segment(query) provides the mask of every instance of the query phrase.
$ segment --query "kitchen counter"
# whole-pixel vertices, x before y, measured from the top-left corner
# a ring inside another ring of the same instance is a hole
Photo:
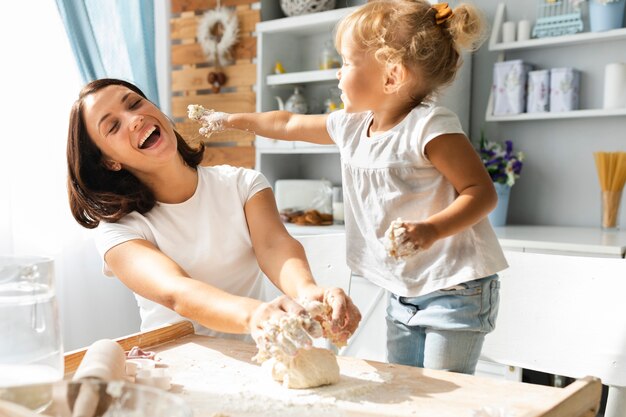
[[[503,248],[512,250],[535,251],[544,253],[555,252],[561,252],[575,255],[617,257],[626,258],[626,230],[610,231],[604,231],[597,227],[575,227],[541,226],[511,225],[494,229]],[[302,226],[287,224],[287,230],[294,236],[306,236],[345,233],[344,225],[318,226]]]
[[[559,251],[574,254],[619,257],[624,258],[626,253],[626,231],[604,231],[597,227],[568,227],[546,226],[521,226],[512,225],[494,228],[502,246],[508,249],[523,249],[527,251]]]
[[[251,360],[256,351],[255,345],[237,341],[195,335],[189,323],[180,323],[153,331],[146,335],[136,335],[117,341],[126,349],[139,343],[139,347],[156,351],[161,362],[168,365],[172,378],[172,392],[179,394],[193,409],[195,417],[225,416],[234,417],[249,417],[279,416],[283,417],[356,416],[471,417],[474,411],[486,406],[500,408],[509,415],[532,417],[565,415],[575,417],[595,415],[599,403],[601,385],[597,379],[589,378],[582,379],[565,388],[548,387],[390,364],[347,357],[338,357],[341,374],[340,382],[334,385],[302,390],[286,389],[271,379],[262,368]],[[82,352],[75,352],[65,357],[70,373],[80,361]],[[173,334],[175,338],[163,338],[161,333]],[[161,344],[150,346],[156,339]]]

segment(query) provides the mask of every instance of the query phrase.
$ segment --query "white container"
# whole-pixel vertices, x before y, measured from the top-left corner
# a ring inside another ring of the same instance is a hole
[[[531,29],[531,24],[529,20],[521,20],[518,22],[517,29],[517,41],[525,41],[530,39]]]
[[[341,186],[337,186],[332,188],[332,200],[333,216],[333,220],[335,224],[344,224],[344,208],[342,188]]]
[[[62,339],[54,279],[54,263],[53,259],[36,256],[0,256],[0,399],[17,403],[36,411],[42,411],[52,400],[50,383],[62,380],[64,372],[64,365]]]
[[[305,211],[315,209],[321,213],[332,214],[332,183],[327,180],[284,179],[276,181],[274,192],[278,210],[283,211],[288,209]]]
[[[603,108],[606,109],[626,108],[626,63],[611,63],[606,65],[605,69],[604,90],[604,97]]]
[[[550,112],[563,112],[577,110],[579,105],[580,72],[572,68],[554,68],[550,70]]]
[[[519,114],[525,111],[527,75],[531,68],[531,65],[525,63],[521,60],[512,60],[508,61],[498,62],[494,64],[493,82],[493,115],[498,115]]]
[[[505,43],[515,42],[516,27],[516,23],[513,21],[507,21],[502,24],[502,42]]]
[[[529,71],[528,76],[527,103],[526,110],[529,113],[544,112],[549,112],[550,84],[550,70],[538,70],[534,71]]]

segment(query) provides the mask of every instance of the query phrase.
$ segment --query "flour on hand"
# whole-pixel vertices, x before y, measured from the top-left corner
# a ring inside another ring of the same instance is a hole
[[[385,233],[385,247],[389,255],[396,259],[409,257],[417,253],[418,249],[412,241],[406,235],[406,229],[403,219],[399,218],[393,221],[392,221]]]
[[[300,389],[309,388],[336,383],[339,379],[339,367],[334,353],[327,349],[312,347],[312,339],[324,336],[333,340],[333,334],[330,330],[330,306],[316,301],[306,301],[301,303],[310,314],[300,315],[289,314],[276,319],[269,320],[264,323],[260,335],[255,338],[258,352],[252,359],[261,364],[263,368],[267,370],[273,379],[282,383],[284,387]],[[340,340],[339,335],[334,338]]]
[[[227,117],[227,113],[220,112],[210,109],[206,109],[202,106],[192,104],[188,106],[188,118],[199,122],[201,125],[199,132],[202,136],[209,137],[211,133],[218,132],[225,130],[225,122]]]

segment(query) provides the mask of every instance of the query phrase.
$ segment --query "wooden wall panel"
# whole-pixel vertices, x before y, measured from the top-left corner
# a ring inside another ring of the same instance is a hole
[[[220,0],[221,6],[230,8],[236,13],[239,25],[239,39],[232,51],[232,62],[222,62],[222,68],[228,80],[219,93],[213,93],[207,78],[209,73],[216,70],[214,66],[210,66],[196,38],[197,27],[204,12],[217,7],[217,0],[172,0],[171,36],[172,82],[172,115],[177,129],[186,140],[193,144],[202,141],[207,145],[203,165],[229,164],[236,166],[254,167],[254,133],[228,131],[212,135],[208,138],[200,136],[198,132],[200,125],[187,119],[187,108],[189,104],[198,104],[208,108],[226,112],[254,112],[256,105],[256,95],[252,88],[256,83],[256,43],[255,28],[260,19],[259,0]]]
[[[192,67],[179,70],[174,70],[171,77],[172,85],[172,90],[178,92],[182,91],[201,90],[210,89],[211,86],[207,78],[208,73],[215,70],[215,67],[201,68],[195,68]],[[223,88],[234,87],[249,87],[242,90],[249,90],[256,84],[256,65],[249,63],[243,63],[222,68],[227,77],[227,81]]]
[[[206,94],[190,96],[181,96],[172,98],[172,114],[175,119],[181,118],[182,119],[187,117],[187,108],[189,104],[199,104],[206,108],[212,109],[229,113],[242,112],[255,112],[255,102],[256,98],[255,93],[250,91],[241,93],[237,92],[232,93]]]
[[[218,0],[171,0],[171,6],[172,14],[180,13],[190,11],[204,10],[214,8],[218,6]],[[238,6],[243,5],[249,5],[260,2],[258,0],[219,0],[222,7]]]
[[[208,62],[199,43],[186,43],[184,44],[172,45],[171,53],[172,65],[175,66],[180,66],[196,64],[202,64]],[[235,61],[246,60],[250,61],[256,57],[256,45],[257,47],[256,37],[242,36],[231,52]]]
[[[206,166],[220,165],[225,164],[249,168],[254,168],[255,164],[255,152],[254,147],[250,146],[244,147],[209,147],[205,148],[204,155],[201,165]]]
[[[197,27],[202,16],[201,14],[194,16],[182,16],[178,18],[172,19],[170,28],[171,34],[171,39],[179,39],[194,38],[196,37]],[[260,20],[260,15],[258,10],[246,9],[237,9],[236,13],[239,23],[239,33],[247,33],[254,32],[256,25]]]

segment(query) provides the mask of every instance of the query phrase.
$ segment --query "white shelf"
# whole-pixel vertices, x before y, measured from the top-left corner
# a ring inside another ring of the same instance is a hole
[[[358,6],[353,7],[336,9],[323,12],[307,14],[301,16],[289,17],[260,22],[256,26],[256,33],[260,32],[265,34],[274,33],[288,32],[290,36],[304,36],[319,32],[329,26],[333,27],[340,19],[358,7]]]
[[[269,148],[257,147],[256,149],[258,154],[334,154],[339,153],[338,147],[335,145],[320,145],[310,144],[306,143],[311,146],[288,147],[278,148]]]
[[[291,73],[268,75],[265,83],[269,86],[297,84],[303,84],[319,82],[337,81],[337,73],[338,69],[330,69],[326,70],[320,70],[296,72]]]
[[[528,49],[535,49],[545,47],[576,45],[588,44],[597,42],[626,39],[626,28],[621,28],[603,32],[586,32],[577,34],[561,36],[542,38],[531,39],[526,41],[520,41],[514,42],[489,44],[489,51],[504,51]]]
[[[486,121],[499,122],[519,121],[538,120],[564,119],[573,118],[611,117],[618,116],[626,116],[626,108],[621,109],[596,109],[578,110],[566,112],[548,112],[526,113],[510,115],[496,116],[490,114],[486,115]]]
[[[503,51],[530,49],[534,49],[548,47],[574,45],[579,45],[606,41],[626,39],[626,28],[617,29],[601,32],[585,32],[569,35],[551,37],[528,39],[530,40],[504,43],[499,42],[505,13],[505,3],[500,3],[497,7],[494,19],[494,22],[488,48],[491,51]]]
[[[543,48],[559,46],[577,45],[616,40],[626,40],[626,27],[603,32],[586,32],[569,35],[532,39],[524,41],[504,43],[499,42],[501,30],[505,17],[505,3],[499,3],[496,10],[489,43],[489,50],[500,52],[498,61],[505,60],[505,51]],[[497,116],[493,114],[493,90],[490,94],[485,116],[486,122],[505,122],[539,120],[549,120],[579,118],[614,117],[626,117],[626,108],[616,109],[588,109],[563,112],[549,112],[527,113]]]

